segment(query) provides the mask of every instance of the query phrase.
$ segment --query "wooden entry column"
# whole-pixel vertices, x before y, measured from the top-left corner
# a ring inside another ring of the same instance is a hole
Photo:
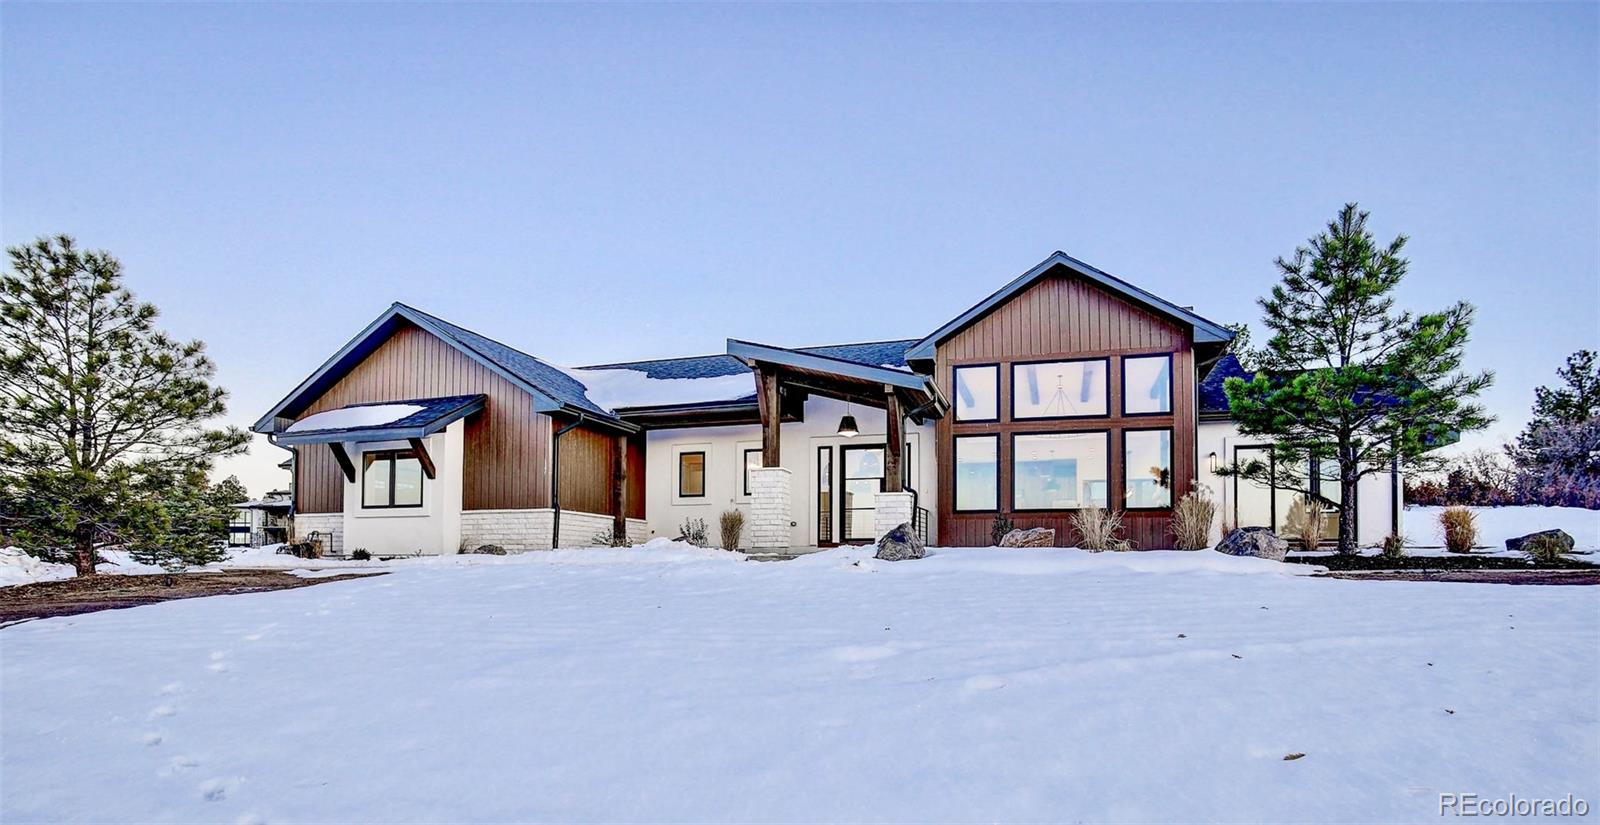
[[[904,417],[898,395],[893,387],[885,387],[886,433],[883,491],[887,493],[898,493],[903,491],[903,451],[905,439],[903,429]]]
[[[762,427],[762,467],[780,467],[780,426],[782,414],[781,409],[778,376],[772,369],[758,364],[755,368],[758,404]]]

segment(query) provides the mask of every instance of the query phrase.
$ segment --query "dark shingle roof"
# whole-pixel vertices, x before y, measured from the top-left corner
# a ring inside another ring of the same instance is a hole
[[[519,350],[411,307],[406,308],[425,317],[438,326],[441,332],[455,338],[458,343],[469,348],[525,381],[548,393],[558,401],[587,411],[610,417],[610,413],[592,402],[587,396],[585,386],[561,370]]]
[[[358,403],[346,405],[323,413],[368,407],[409,405],[421,408],[403,417],[378,424],[367,424],[339,427],[322,427],[299,429],[300,421],[285,433],[301,437],[318,434],[340,433],[379,429],[388,430],[423,428],[460,412],[465,408],[481,408],[484,395],[480,394]],[[308,422],[317,416],[312,416],[302,421]]]
[[[1201,382],[1199,386],[1199,410],[1201,414],[1214,413],[1228,413],[1229,406],[1224,389],[1224,381],[1230,377],[1239,377],[1248,381],[1253,378],[1253,373],[1246,371],[1235,356],[1230,353],[1221,357]]]
[[[720,354],[592,365],[578,368],[583,370],[628,369],[642,372],[652,379],[712,378],[743,373],[750,370],[741,360],[730,355]],[[905,353],[916,340],[896,340],[890,341],[799,347],[795,351],[825,356],[866,365],[906,368]]]

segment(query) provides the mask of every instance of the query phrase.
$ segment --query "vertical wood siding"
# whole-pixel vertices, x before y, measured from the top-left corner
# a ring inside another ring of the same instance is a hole
[[[463,510],[514,509],[550,507],[548,462],[553,421],[548,416],[534,411],[530,395],[426,331],[408,324],[403,326],[296,418],[351,404],[482,393],[487,396],[485,410],[467,419],[464,436]],[[326,513],[342,511],[342,475],[326,444],[296,447],[296,508],[301,513]],[[609,505],[593,512],[608,513]]]
[[[1000,433],[1000,507],[1018,527],[1048,527],[1057,530],[1057,544],[1068,547],[1078,540],[1070,525],[1071,511],[1012,513],[1012,433],[1112,430],[1108,490],[1109,506],[1120,509],[1124,498],[1122,431],[1128,429],[1172,427],[1173,500],[1189,491],[1196,468],[1195,370],[1189,330],[1076,276],[1056,275],[1041,280],[937,348],[935,380],[954,395],[953,368],[964,364],[999,364],[999,423],[956,423],[952,414],[936,422],[938,461],[943,475],[939,485],[939,542],[948,545],[988,545],[994,513],[954,513],[954,435]],[[1110,358],[1110,417],[1040,421],[1011,419],[1011,363],[1100,356]],[[1122,417],[1122,363],[1118,356],[1172,353],[1173,410],[1170,416]],[[1170,510],[1125,512],[1125,535],[1141,548],[1171,547]]]
[[[565,433],[557,444],[561,451],[560,474],[560,503],[564,510],[611,514],[613,505],[611,492],[615,469],[616,436],[613,432],[594,429],[586,425]],[[565,425],[557,422],[556,427]]]

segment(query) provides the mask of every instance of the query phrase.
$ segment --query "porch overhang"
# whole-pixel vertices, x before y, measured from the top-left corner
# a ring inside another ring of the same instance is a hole
[[[470,395],[349,405],[307,417],[272,435],[276,443],[287,446],[327,443],[357,443],[421,439],[443,430],[450,424],[483,409],[485,404],[485,395]]]
[[[890,396],[896,397],[908,416],[918,423],[943,417],[949,411],[949,403],[931,376],[920,375],[892,367],[863,364],[822,355],[734,339],[728,339],[727,353],[743,360],[760,374],[774,375],[780,387],[798,389],[804,392],[884,409]]]

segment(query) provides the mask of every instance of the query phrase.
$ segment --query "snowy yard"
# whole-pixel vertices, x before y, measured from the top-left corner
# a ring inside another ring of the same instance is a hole
[[[27,623],[0,630],[0,821],[1152,821],[1437,821],[1440,792],[1600,799],[1600,588],[1361,582],[1308,578],[1306,568],[1201,552],[1088,555],[1077,551],[942,550],[921,561],[885,564],[848,549],[772,564],[745,563],[717,550],[591,550],[394,563],[388,576],[264,594],[207,598]]]

